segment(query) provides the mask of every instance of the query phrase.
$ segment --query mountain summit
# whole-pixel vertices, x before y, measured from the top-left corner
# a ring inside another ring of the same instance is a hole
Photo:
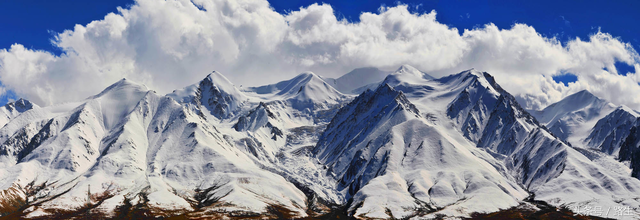
[[[562,139],[567,140],[571,137],[571,141],[576,142],[580,139],[585,139],[588,131],[586,128],[591,128],[597,120],[613,111],[616,107],[615,105],[599,98],[586,90],[581,91],[566,97],[562,100],[549,106],[542,110],[533,112],[532,113],[539,121],[550,129],[550,131]]]
[[[252,87],[247,89],[246,91],[255,93],[270,100],[285,100],[291,102],[295,109],[300,109],[317,107],[319,105],[336,104],[347,97],[332,87],[317,75],[311,72],[305,72],[307,73],[302,73],[291,79],[274,84],[258,87]]]
[[[387,71],[383,71],[377,68],[373,67],[367,67],[363,68],[359,68],[355,69],[340,77],[336,79],[330,78],[324,79],[331,85],[342,93],[347,94],[357,94],[362,93],[361,88],[365,87],[368,88],[373,87],[374,90],[376,87],[372,85],[378,85],[385,77],[392,72]]]

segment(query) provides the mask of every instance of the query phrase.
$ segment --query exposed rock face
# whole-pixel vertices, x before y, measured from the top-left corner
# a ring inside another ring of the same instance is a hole
[[[624,140],[619,150],[619,157],[618,157],[620,161],[630,161],[630,167],[632,170],[632,176],[640,179],[640,121],[636,121],[635,125],[630,129],[629,134]]]

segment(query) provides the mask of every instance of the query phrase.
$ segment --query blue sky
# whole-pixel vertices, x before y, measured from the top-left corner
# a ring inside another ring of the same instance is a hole
[[[276,11],[283,13],[316,3],[329,3],[340,17],[356,23],[361,12],[376,12],[380,6],[394,6],[400,3],[408,4],[413,12],[428,12],[436,9],[438,21],[461,30],[474,28],[491,22],[502,28],[508,28],[516,22],[531,25],[540,33],[550,36],[556,36],[563,41],[577,37],[585,39],[600,28],[604,32],[620,37],[623,41],[632,43],[637,51],[640,47],[640,26],[629,24],[640,20],[640,1],[525,1],[521,0],[493,1],[482,0],[476,1],[463,1],[459,0],[445,1],[435,0],[417,1],[413,0],[397,1],[388,1],[374,0],[370,1],[302,0],[269,1]],[[23,0],[21,1],[0,1],[0,24],[0,48],[7,48],[14,43],[20,43],[29,48],[47,50],[58,54],[62,52],[50,43],[52,32],[57,33],[72,28],[76,24],[84,25],[94,20],[102,19],[108,12],[116,12],[118,6],[125,7],[135,2],[130,0],[89,1],[77,0],[54,1],[48,0]]]
[[[16,43],[22,44],[26,47],[35,49],[46,50],[58,54],[62,51],[53,46],[50,41],[54,34],[73,28],[75,24],[80,24],[85,25],[94,20],[102,19],[108,12],[116,12],[118,6],[125,7],[133,3],[133,1],[129,0],[90,1],[76,0],[66,0],[62,1],[56,0],[22,0],[20,1],[0,1],[0,19],[4,22],[0,22],[0,48],[7,48]]]
[[[437,21],[450,27],[455,27],[461,32],[465,29],[482,28],[485,24],[492,23],[501,29],[509,29],[515,23],[523,23],[533,27],[539,33],[546,37],[555,37],[565,43],[578,37],[587,41],[590,35],[599,31],[610,34],[621,41],[630,43],[636,51],[640,49],[640,27],[634,23],[640,20],[640,13],[636,13],[640,6],[640,1],[525,1],[521,0],[505,1],[489,1],[485,0],[475,1],[441,1],[437,0],[417,1],[412,0],[400,1],[338,1],[290,0],[286,1],[270,1],[270,6],[283,15],[314,3],[329,3],[338,19],[346,19],[351,22],[358,22],[361,12],[378,12],[379,6],[395,6],[400,3],[408,5],[411,12],[420,13],[427,13],[433,10],[437,11]],[[62,1],[40,0],[24,0],[22,1],[0,1],[0,44],[0,48],[10,48],[12,44],[18,43],[31,50],[44,50],[57,55],[63,52],[51,43],[52,37],[65,30],[72,29],[77,24],[85,25],[94,20],[101,20],[108,12],[116,12],[118,6],[127,8],[135,2],[128,0],[94,1],[68,0]],[[576,76],[567,73],[563,75],[553,76],[554,80],[565,83],[577,80]],[[616,63],[616,67],[620,73],[633,72],[633,68],[623,63]],[[0,105],[17,96],[10,91],[0,98]]]
[[[67,29],[72,29],[76,23],[84,25],[94,20],[102,19],[107,13],[116,12],[118,6],[125,7],[133,3],[133,1],[129,0],[90,1],[76,0],[53,1],[48,0],[23,0],[19,1],[0,1],[0,21],[0,48],[9,48],[12,44],[17,43],[23,44],[25,47],[38,50],[45,50],[59,55],[62,51],[50,42],[55,33],[61,32]],[[9,100],[18,98],[15,93],[10,90],[0,97],[0,105],[6,104]]]

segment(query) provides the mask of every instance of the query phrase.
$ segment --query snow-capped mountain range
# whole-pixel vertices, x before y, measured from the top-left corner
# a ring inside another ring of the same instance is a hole
[[[318,217],[335,211],[356,218],[414,218],[469,217],[475,213],[489,213],[529,204],[534,201],[578,211],[579,207],[600,207],[604,210],[628,206],[628,216],[611,212],[601,217],[640,219],[640,113],[623,106],[616,106],[584,90],[540,111],[527,111],[487,73],[471,69],[437,79],[408,65],[403,65],[392,73],[372,68],[357,69],[337,79],[325,78],[309,72],[276,84],[238,89],[219,72],[213,72],[199,82],[162,96],[142,85],[123,79],[96,95],[81,101],[41,107],[22,99],[0,108],[0,216],[25,218],[85,216],[119,217],[137,215],[152,217],[182,216],[189,218],[293,218]]]
[[[583,90],[547,107],[540,111],[531,112],[556,135],[570,142],[573,146],[582,150],[588,151],[592,154],[605,155],[607,157],[597,156],[604,159],[608,160],[602,164],[625,174],[630,174],[634,177],[640,178],[640,145],[639,141],[640,135],[636,132],[640,124],[640,113],[624,105],[618,106],[599,98],[587,91]],[[616,160],[624,165],[610,162]]]

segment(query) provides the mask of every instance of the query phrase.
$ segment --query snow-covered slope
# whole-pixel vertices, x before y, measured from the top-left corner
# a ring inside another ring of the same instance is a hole
[[[312,72],[307,72],[298,75],[292,79],[269,85],[257,87],[252,87],[245,89],[245,92],[249,93],[267,100],[282,100],[290,102],[293,108],[300,110],[308,108],[312,109],[320,107],[321,108],[337,104],[347,98],[347,97],[332,87],[321,78]]]
[[[0,215],[23,217],[45,216],[62,219],[98,214],[113,217],[138,214],[161,217],[180,215],[192,218],[292,218],[317,217],[323,213],[345,211],[355,218],[438,218],[444,216],[468,217],[475,212],[493,212],[527,203],[528,198],[570,208],[589,206],[607,208],[629,206],[634,214],[631,218],[640,218],[640,181],[631,175],[638,176],[640,130],[635,111],[621,107],[599,121],[590,136],[598,150],[571,147],[562,139],[555,136],[524,109],[486,73],[470,70],[438,79],[434,79],[410,66],[403,66],[356,97],[339,92],[323,79],[310,72],[272,85],[239,89],[218,72],[212,73],[199,82],[164,96],[128,80],[121,80],[98,94],[81,101],[44,107],[30,106],[23,100],[2,109],[8,120],[0,130]],[[595,120],[592,110],[601,114],[608,108],[585,94],[570,103],[589,103],[580,108],[559,108],[550,112],[581,116],[565,121],[572,122]],[[621,162],[607,154],[607,149],[618,149]]]
[[[234,139],[227,138],[205,117],[188,107],[181,105],[172,98],[159,96],[141,86],[122,79],[99,94],[88,99],[71,111],[41,122],[26,125],[23,129],[7,139],[2,146],[2,156],[5,167],[0,169],[1,189],[23,199],[36,192],[36,198],[29,198],[33,215],[50,214],[56,210],[68,210],[81,209],[87,205],[92,206],[99,210],[112,210],[126,203],[137,203],[151,210],[156,209],[163,210],[158,215],[188,211],[203,212],[206,208],[216,210],[212,215],[267,213],[272,205],[282,206],[294,216],[306,216],[306,195],[283,177],[261,168],[255,157],[236,147]],[[29,186],[43,186],[35,192]],[[218,90],[216,94],[230,94],[229,92]]]
[[[569,96],[557,103],[553,104],[541,111],[532,112],[542,123],[547,125],[552,133],[568,141],[574,146],[584,148],[588,148],[580,152],[586,152],[596,150],[605,154],[597,157],[603,159],[598,162],[609,161],[602,164],[604,165],[627,174],[631,173],[634,177],[638,178],[638,170],[640,170],[639,159],[635,159],[634,155],[636,151],[638,143],[636,143],[638,135],[634,133],[640,117],[640,113],[625,106],[616,106],[606,101],[596,97],[585,90]],[[597,152],[590,152],[589,155],[597,155]],[[623,161],[624,163],[611,162],[616,160]],[[632,169],[627,172],[630,167]]]
[[[543,127],[516,102],[515,98],[501,88],[490,75],[485,73],[481,76],[489,83],[490,87],[500,94],[493,108],[475,108],[466,115],[480,115],[475,109],[492,109],[490,115],[486,121],[479,120],[479,124],[484,124],[481,137],[478,142],[478,146],[506,156],[505,162],[513,174],[528,191],[534,194],[536,199],[544,200],[554,205],[574,206],[580,204],[588,204],[592,206],[613,207],[623,204],[632,204],[633,208],[639,206],[638,198],[635,193],[640,189],[640,181],[631,178],[627,175],[611,171],[609,167],[595,161],[586,153],[572,148],[553,135]],[[490,88],[484,93],[493,93]],[[466,95],[462,93],[456,100]]]
[[[429,86],[428,82],[434,78],[425,73],[420,71],[413,67],[408,65],[403,65],[398,69],[394,72],[386,77],[381,84],[388,84],[401,90],[407,93],[410,93],[415,96],[420,96],[429,93],[433,88]]]
[[[630,133],[631,128],[635,125],[638,118],[640,118],[640,114],[625,106],[620,106],[612,112],[599,120],[597,122],[590,130],[590,132],[585,141],[587,147],[597,149],[608,154],[617,156],[622,144]]]
[[[420,79],[431,80],[435,79],[435,78],[423,72],[412,66],[405,64],[401,66],[391,74],[397,77],[403,78],[407,79],[402,81],[407,81],[412,79]]]
[[[443,117],[452,119],[457,130],[478,147],[486,150],[507,167],[510,174],[529,192],[535,195],[535,199],[544,200],[554,205],[571,207],[580,204],[588,204],[592,206],[614,207],[623,204],[632,204],[633,208],[639,206],[635,192],[640,188],[640,182],[627,174],[611,171],[611,168],[589,158],[587,153],[573,149],[540,125],[534,117],[520,107],[515,98],[502,89],[489,74],[471,70],[432,81],[428,85],[433,91],[422,95],[422,90],[417,90],[415,86],[409,88],[399,87],[402,91],[407,91],[407,96],[425,115],[429,115],[445,127],[449,126],[443,121]],[[419,89],[425,85],[417,85]]]
[[[640,179],[640,113],[625,106],[621,106],[605,117],[599,120],[591,130],[591,132],[585,141],[588,147],[595,149],[610,155],[620,161],[623,161],[631,170],[631,175],[636,178]]]
[[[425,73],[420,71],[414,67],[405,64],[405,65],[400,66],[397,70],[385,75],[382,79],[359,87],[352,90],[352,93],[359,94],[367,90],[374,90],[381,85],[388,84],[394,87],[398,87],[401,83],[408,87],[420,85],[424,85],[429,84],[428,81],[433,80],[433,77]],[[431,89],[428,85],[421,89],[424,90],[429,90]]]
[[[469,142],[459,143],[428,122],[402,93],[385,84],[374,91],[365,92],[348,105],[340,110],[320,139],[314,151],[322,162],[328,166],[331,174],[339,180],[338,189],[344,193],[347,198],[354,198],[348,211],[357,217],[370,218],[408,217],[417,216],[426,210],[431,213],[432,217],[438,214],[455,215],[463,215],[473,212],[490,212],[515,205],[528,194],[515,183],[504,177],[489,163],[475,156],[477,149],[465,147]]]
[[[248,98],[240,91],[225,77],[221,73],[214,71],[198,83],[173,92],[172,94],[166,95],[181,103],[192,103],[196,106],[207,110],[212,115],[219,119],[226,119],[234,116],[246,102]]]
[[[617,106],[595,96],[586,90],[582,90],[565,98],[558,102],[551,105],[540,111],[531,111],[532,115],[536,117],[540,123],[548,127],[551,132],[560,138],[568,141],[575,145],[581,146],[583,142],[597,121],[613,111]]]
[[[262,150],[254,150],[251,143],[247,146],[252,152],[265,151],[266,156],[269,160],[274,161],[275,156],[283,150],[292,150],[299,147],[307,146],[317,140],[318,135],[337,111],[339,107],[350,100],[352,96],[342,94],[327,83],[322,78],[310,72],[300,74],[292,79],[269,85],[258,87],[245,88],[242,92],[250,99],[245,108],[236,118],[232,118],[232,126],[236,131],[245,133],[250,139],[261,145]]]
[[[580,151],[585,152],[592,150],[596,150],[606,154],[598,157],[604,158],[608,161],[616,161],[617,160],[625,162],[613,166],[613,169],[620,170],[624,173],[632,173],[632,176],[638,177],[639,163],[634,157],[638,143],[636,143],[637,134],[634,134],[634,127],[638,125],[638,118],[640,118],[640,114],[636,111],[624,106],[617,107],[613,104],[599,98],[585,90],[569,96],[557,103],[551,105],[541,111],[536,111],[531,113],[543,124],[547,125],[552,133],[568,141],[574,146],[590,149]],[[626,171],[627,167],[633,169],[628,172]],[[592,155],[598,154],[595,152],[588,153]],[[607,162],[610,166],[611,162]],[[619,168],[621,164],[623,168]]]
[[[325,78],[325,81],[342,93],[347,94],[358,94],[362,92],[356,89],[372,84],[377,84],[392,72],[389,72],[380,70],[374,67],[367,67],[365,68],[359,68],[355,69],[344,75],[336,79],[330,78]]]

